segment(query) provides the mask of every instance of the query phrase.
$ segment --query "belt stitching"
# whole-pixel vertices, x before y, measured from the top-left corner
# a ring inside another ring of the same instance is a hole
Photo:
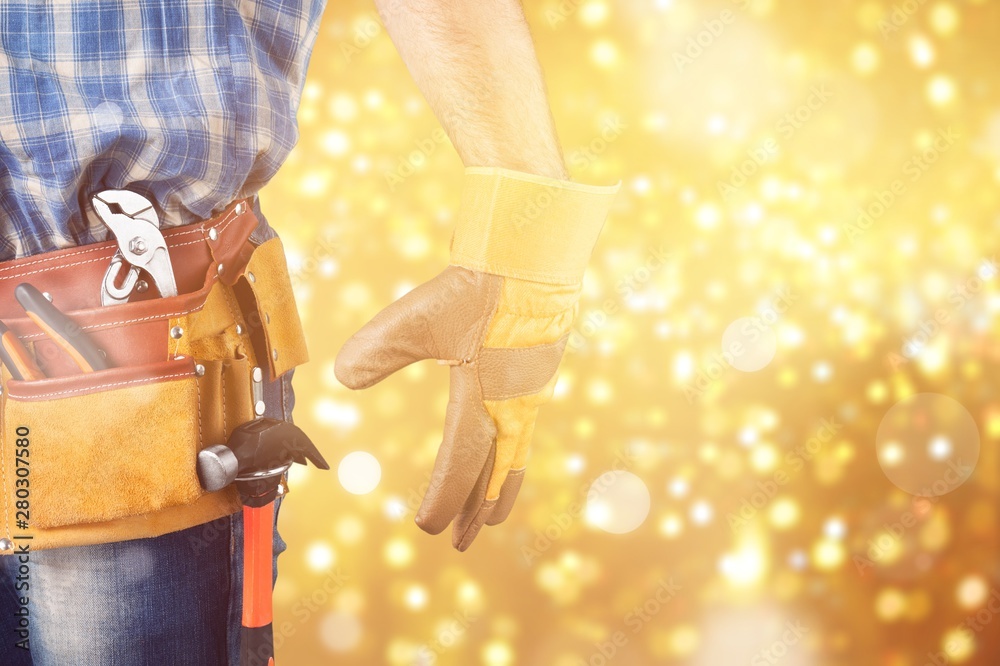
[[[163,381],[169,379],[195,376],[194,372],[187,372],[170,374],[170,375],[157,376],[112,383],[100,384],[83,388],[30,395],[19,394],[8,391],[8,396],[15,399],[30,400],[63,395],[69,395],[106,389],[114,387]]]
[[[99,324],[93,324],[81,327],[82,330],[96,330],[112,326],[122,325],[181,316],[193,313],[202,310],[205,304],[203,304],[188,310],[183,310],[152,316],[121,320],[112,322],[103,322]],[[41,337],[45,337],[45,333],[36,333],[23,336],[18,336],[22,339],[29,339]],[[218,279],[218,276],[213,276],[213,280]]]
[[[186,315],[203,309],[204,303],[194,308],[160,315],[129,319],[90,325],[82,326],[82,330],[98,329],[112,326],[136,323],[140,322]],[[239,216],[233,216],[234,210],[229,215],[217,224],[222,232]],[[104,256],[99,258],[63,265],[63,267],[70,267],[103,260]],[[31,339],[45,337],[44,333],[23,335],[20,339]],[[173,248],[202,242],[201,239],[174,244]],[[26,273],[20,274],[19,277],[43,272],[44,268]],[[195,229],[184,232],[184,234],[195,233],[202,230]],[[40,260],[32,263],[42,263],[50,260]],[[211,278],[217,280],[217,275]]]

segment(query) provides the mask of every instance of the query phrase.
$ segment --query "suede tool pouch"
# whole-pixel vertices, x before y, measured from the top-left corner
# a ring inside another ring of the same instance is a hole
[[[111,369],[88,374],[32,381],[8,380],[5,394],[2,452],[3,476],[12,480],[3,507],[6,520],[16,526],[49,528],[72,524],[100,522],[192,502],[202,494],[194,465],[200,443],[200,401],[195,362],[189,358],[136,367]]]
[[[0,264],[0,318],[34,356],[46,378],[32,381],[13,380],[3,368],[0,401],[0,544],[30,537],[32,550],[111,542],[156,536],[206,523],[240,510],[234,486],[208,494],[201,489],[196,472],[197,454],[203,447],[225,443],[233,428],[255,417],[251,381],[255,365],[273,379],[306,360],[305,344],[280,240],[274,238],[257,246],[250,238],[258,223],[246,202],[235,202],[217,216],[201,223],[163,230],[179,293],[162,299],[151,288],[125,303],[105,306],[100,301],[100,283],[118,245],[113,242],[68,249]],[[50,294],[52,301],[105,353],[111,369],[82,374],[71,357],[21,310],[12,294],[18,283],[25,281]]]

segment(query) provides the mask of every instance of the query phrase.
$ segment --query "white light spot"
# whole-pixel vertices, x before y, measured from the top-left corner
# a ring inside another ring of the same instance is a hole
[[[726,129],[728,125],[726,118],[720,114],[714,114],[708,118],[707,129],[710,134],[717,135],[723,133]]]
[[[669,485],[669,491],[672,496],[679,498],[686,496],[689,490],[689,483],[684,479],[679,477],[672,480]]]
[[[383,509],[386,516],[392,520],[397,521],[401,520],[407,515],[407,507],[404,501],[397,497],[391,497],[385,501]]]
[[[705,525],[711,521],[714,513],[711,505],[706,500],[699,500],[693,504],[690,511],[690,515],[692,522],[701,525]]]
[[[952,454],[952,445],[948,438],[943,436],[937,436],[931,440],[928,447],[928,451],[931,458],[938,461],[945,460]]]
[[[335,612],[325,615],[320,622],[319,630],[321,642],[328,651],[339,653],[348,652],[356,648],[360,641],[362,633],[362,628],[359,620],[353,615],[346,613]]]
[[[911,494],[926,497],[937,497],[952,492],[966,482],[973,474],[980,457],[981,440],[977,423],[964,405],[949,396],[933,393],[918,393],[903,399],[886,412],[880,423],[875,440],[877,458],[886,477],[899,488]]]
[[[582,455],[574,454],[568,458],[566,465],[567,471],[574,474],[580,474],[586,466],[586,460]]]
[[[338,130],[333,130],[328,132],[322,137],[321,142],[322,147],[325,152],[333,156],[342,156],[350,150],[350,140],[346,133]]]
[[[928,39],[922,36],[916,35],[909,40],[909,48],[911,59],[918,68],[926,68],[934,62],[935,56],[934,47]]]
[[[342,460],[338,469],[338,477],[341,484],[347,491],[353,494],[362,495],[372,492],[379,484],[381,477],[381,468],[377,459],[369,453],[362,451],[357,451],[347,454]]]
[[[832,377],[833,371],[832,366],[826,362],[819,362],[814,365],[812,372],[814,379],[818,382],[826,382]]]
[[[766,562],[760,551],[754,548],[744,548],[739,551],[723,555],[718,562],[718,569],[729,582],[738,586],[745,586],[757,582],[762,576],[766,567]]]
[[[309,567],[315,571],[324,571],[329,569],[333,564],[335,560],[335,555],[333,550],[328,543],[319,541],[310,545],[306,552],[306,559]]]
[[[736,320],[727,327],[722,338],[722,356],[732,367],[744,372],[753,372],[763,369],[773,360],[777,350],[777,340],[774,330],[759,317],[745,317]]]
[[[320,398],[314,404],[314,415],[317,421],[322,424],[347,429],[355,428],[360,420],[360,413],[356,406],[350,403],[337,401],[327,398]]]
[[[588,493],[586,509],[586,520],[590,524],[611,534],[624,534],[633,531],[642,525],[649,513],[651,502],[649,490],[644,482],[637,476],[629,472],[617,471],[607,471],[593,482]]]
[[[830,518],[824,525],[823,531],[826,536],[833,539],[842,539],[846,534],[847,530],[846,525],[842,519],[838,518]]]
[[[426,589],[418,585],[412,585],[407,590],[405,594],[405,602],[407,606],[414,610],[418,610],[426,606],[428,599],[428,595]]]
[[[881,451],[880,460],[885,466],[895,466],[902,462],[905,454],[903,448],[896,442],[892,442],[885,445]]]

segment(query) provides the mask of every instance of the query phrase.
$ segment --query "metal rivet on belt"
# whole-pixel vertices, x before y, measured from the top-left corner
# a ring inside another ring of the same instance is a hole
[[[225,269],[224,264],[220,263],[219,263],[217,267],[217,272],[220,276],[221,275],[223,274]]]
[[[246,205],[244,201],[240,201],[237,205],[236,204],[235,211],[237,215],[242,214],[245,210],[246,209]]]
[[[136,282],[135,291],[138,293],[145,293],[148,289],[148,283],[144,280],[139,280]]]
[[[252,383],[251,387],[253,399],[253,407],[255,416],[263,416],[265,409],[265,404],[263,398],[264,393],[262,381],[263,375],[260,367],[256,366],[252,368]]]
[[[247,278],[249,282],[253,283],[257,280],[255,276],[252,272],[248,272],[247,274]]]
[[[183,328],[179,326],[175,326],[171,328],[170,333],[171,338],[175,339],[179,339],[183,336],[184,332]]]
[[[205,375],[206,370],[204,364],[195,364],[195,372],[196,376],[201,377]]]
[[[218,230],[214,228],[210,228],[208,232],[208,236],[211,241],[215,241],[217,240],[219,235]]]
[[[272,359],[276,361],[278,357],[278,352],[277,348],[276,348],[272,350]]]
[[[11,539],[7,538],[0,538],[0,552],[12,551],[14,549],[14,545]]]
[[[243,333],[243,329],[241,325],[237,323],[235,331],[237,335],[242,335]]]

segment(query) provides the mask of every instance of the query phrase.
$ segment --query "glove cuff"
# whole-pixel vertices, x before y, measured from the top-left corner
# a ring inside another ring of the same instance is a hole
[[[582,281],[583,274],[620,184],[608,187],[590,186],[494,167],[468,167],[466,171],[458,221],[451,245],[451,264],[496,275],[552,284],[577,284]]]

